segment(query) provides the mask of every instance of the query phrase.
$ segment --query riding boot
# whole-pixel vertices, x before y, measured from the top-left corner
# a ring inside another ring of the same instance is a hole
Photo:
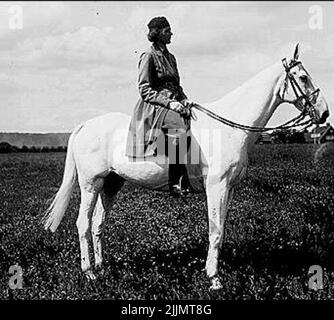
[[[189,184],[187,176],[186,166],[183,164],[170,164],[169,167],[169,187],[170,193],[171,195],[176,197],[188,194],[189,192]]]
[[[168,146],[171,147],[171,142],[174,147],[173,149],[169,148],[168,159],[169,157],[169,186],[170,194],[175,197],[186,195],[189,191],[189,183],[186,166],[184,161],[179,161],[180,159],[179,154],[182,153],[185,158],[188,147],[186,150],[180,150],[180,145],[178,136],[173,138],[169,137],[169,142]]]

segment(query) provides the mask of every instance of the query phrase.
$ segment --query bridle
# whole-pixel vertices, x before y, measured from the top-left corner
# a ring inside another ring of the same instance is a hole
[[[285,57],[282,62],[286,72],[286,75],[283,93],[282,92],[282,97],[283,101],[288,82],[289,80],[291,85],[296,96],[296,99],[293,101],[285,101],[295,105],[297,109],[301,110],[300,114],[292,119],[281,125],[276,127],[262,127],[250,126],[237,123],[222,117],[209,110],[198,104],[193,104],[191,108],[195,108],[200,111],[206,114],[210,117],[222,123],[231,127],[253,132],[264,132],[274,130],[283,130],[295,128],[301,126],[307,126],[303,129],[305,129],[313,124],[313,120],[316,116],[315,108],[311,100],[312,97],[320,91],[318,88],[308,95],[303,92],[293,75],[290,71],[294,67],[302,63],[300,61],[292,60],[288,66],[288,64]],[[312,118],[301,123],[308,114]],[[191,115],[192,119],[196,121],[197,119],[192,112]]]
[[[314,106],[312,103],[312,97],[320,92],[320,89],[318,88],[308,95],[304,93],[300,86],[294,77],[291,73],[291,69],[300,64],[301,64],[301,61],[292,60],[288,66],[288,64],[285,57],[282,62],[286,72],[286,82],[289,81],[296,97],[296,99],[292,102],[286,101],[293,104],[300,110],[306,114],[310,115],[310,117],[315,118],[316,114]],[[284,97],[286,91],[287,85],[285,85],[284,90],[282,96],[283,101]]]

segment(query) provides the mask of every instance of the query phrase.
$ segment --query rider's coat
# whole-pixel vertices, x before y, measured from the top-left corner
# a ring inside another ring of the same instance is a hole
[[[153,155],[156,147],[155,142],[157,138],[157,133],[159,133],[167,113],[175,111],[169,110],[169,103],[172,101],[181,101],[187,98],[180,84],[180,80],[175,57],[167,49],[163,52],[156,46],[152,44],[151,48],[140,56],[139,65],[139,70],[138,85],[140,96],[134,110],[129,129],[126,150],[126,155],[132,157],[140,157]]]

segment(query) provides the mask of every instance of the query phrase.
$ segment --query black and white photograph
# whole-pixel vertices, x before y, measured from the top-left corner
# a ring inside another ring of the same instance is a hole
[[[324,1],[15,1],[0,2],[0,300],[75,300],[124,301],[117,310],[119,318],[130,316],[140,319],[190,316],[194,319],[207,319],[215,312],[211,304],[218,301],[334,300],[334,2]],[[164,306],[145,305],[145,301],[164,301]]]

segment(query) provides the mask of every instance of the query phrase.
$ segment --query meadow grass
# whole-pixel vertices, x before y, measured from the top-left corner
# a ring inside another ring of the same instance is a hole
[[[166,192],[149,191],[127,183],[119,194],[112,212],[107,216],[104,236],[105,250],[105,275],[93,283],[86,281],[80,270],[79,244],[75,223],[79,206],[79,187],[75,188],[69,208],[57,232],[52,234],[43,230],[40,220],[42,214],[61,182],[65,157],[65,153],[34,153],[0,154],[0,299],[222,299],[236,300],[245,299],[334,299],[334,143],[323,145],[256,145],[249,154],[249,164],[247,176],[236,189],[229,211],[226,227],[225,239],[221,252],[219,275],[222,279],[223,289],[217,293],[208,290],[210,284],[203,270],[208,246],[208,237],[206,199],[204,194],[194,194],[183,200],[171,198]],[[320,265],[323,269],[323,290],[313,291],[308,287],[308,271],[311,265]],[[23,270],[23,290],[9,290],[9,266],[19,264]]]

